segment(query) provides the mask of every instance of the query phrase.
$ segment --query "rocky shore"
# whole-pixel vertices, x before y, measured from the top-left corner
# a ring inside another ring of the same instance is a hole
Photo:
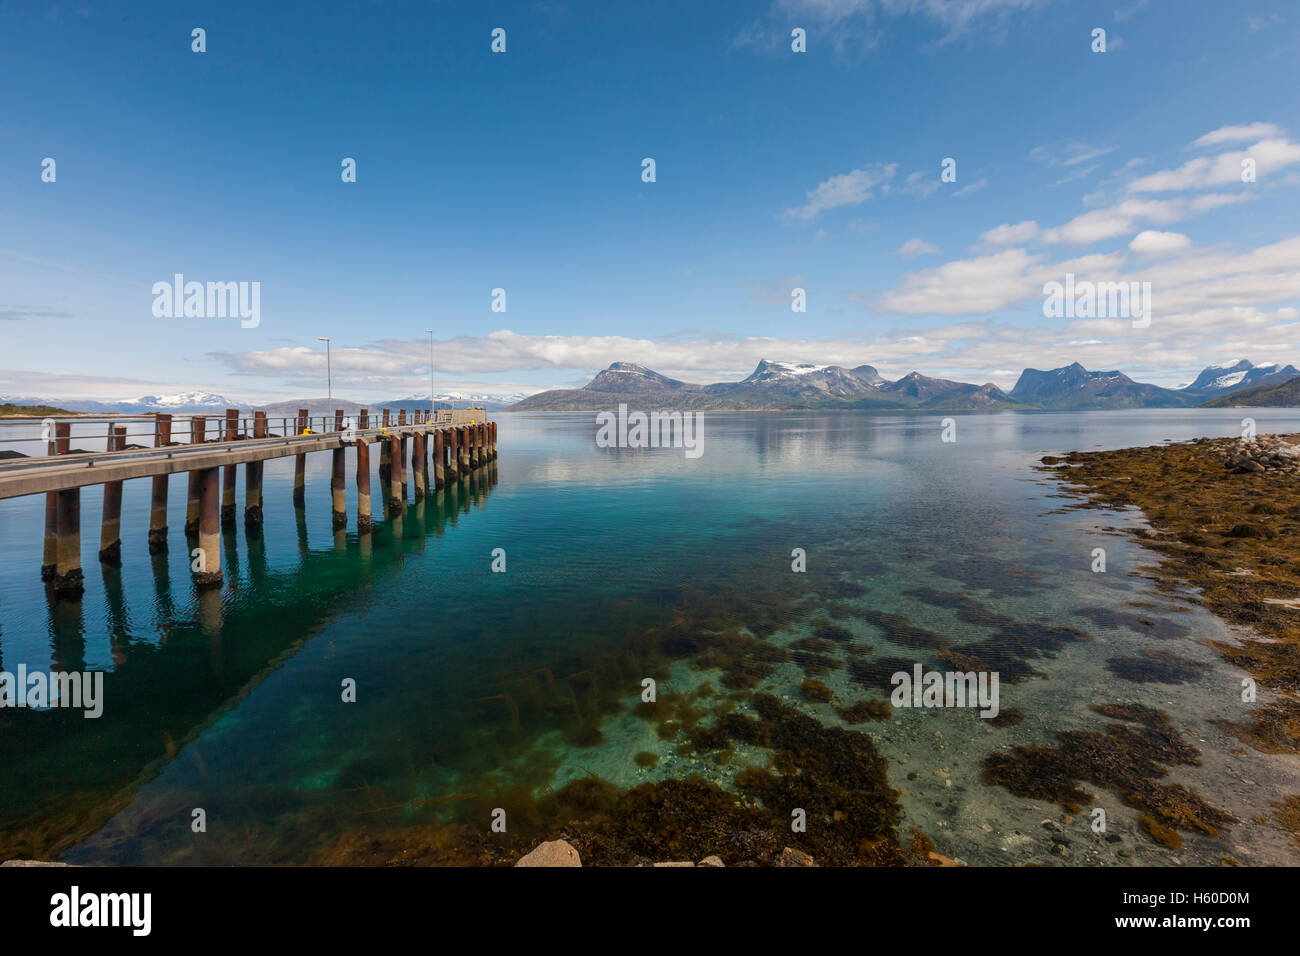
[[[1294,476],[1300,475],[1300,446],[1286,441],[1279,436],[1263,435],[1252,439],[1235,439],[1225,444],[1220,440],[1200,439],[1193,443],[1205,445],[1211,455],[1224,461],[1227,468],[1236,473],[1264,473]]]
[[[1259,706],[1250,713],[1250,721],[1224,726],[1241,741],[1265,753],[1300,754],[1300,484],[1300,435],[1261,435],[1254,439],[1199,439],[1185,443],[1044,457],[1043,466],[1086,500],[1074,507],[1141,508],[1151,528],[1136,533],[1146,546],[1162,556],[1154,573],[1162,588],[1198,602],[1220,617],[1247,630],[1240,645],[1212,644],[1224,660],[1247,671],[1257,683]]]

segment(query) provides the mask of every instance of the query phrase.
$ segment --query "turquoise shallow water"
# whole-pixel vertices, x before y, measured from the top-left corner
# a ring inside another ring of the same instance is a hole
[[[756,685],[830,725],[843,726],[833,707],[887,694],[852,668],[855,655],[936,664],[928,633],[956,645],[989,637],[974,608],[1024,624],[1004,639],[1023,642],[1037,675],[1002,687],[1002,708],[1021,707],[1024,723],[996,732],[961,710],[916,710],[864,726],[889,762],[890,783],[903,791],[904,828],[920,827],[944,853],[974,864],[1058,860],[1039,823],[1058,811],[980,782],[981,758],[1008,743],[1048,743],[1059,728],[1102,726],[1089,704],[1120,699],[1165,709],[1202,751],[1202,765],[1172,775],[1245,821],[1300,785],[1290,760],[1244,752],[1208,723],[1213,716],[1239,717],[1230,692],[1238,677],[1199,642],[1231,635],[1217,619],[1157,590],[1138,572],[1152,557],[1114,531],[1140,522],[1138,515],[1063,510],[1058,487],[1031,467],[1043,454],[1238,433],[1241,413],[1230,410],[1147,410],[1118,412],[957,416],[957,441],[941,442],[941,416],[851,413],[707,413],[700,458],[674,450],[597,449],[592,414],[500,415],[500,460],[460,486],[381,524],[369,538],[331,532],[327,455],[309,458],[307,508],[294,512],[289,461],[267,465],[264,535],[249,541],[242,527],[223,544],[227,583],[219,595],[194,596],[180,529],[184,483],[172,480],[172,547],[160,560],[147,555],[148,481],[125,487],[122,569],[103,572],[94,562],[99,503],[93,490],[82,497],[87,591],[80,605],[50,605],[39,581],[42,502],[0,501],[0,658],[5,668],[107,669],[105,717],[93,722],[65,710],[0,714],[0,836],[3,847],[51,847],[72,862],[221,864],[306,861],[347,834],[437,822],[454,813],[460,795],[549,791],[592,773],[621,787],[699,773],[730,788],[740,767],[766,758],[741,746],[726,765],[686,752],[636,713],[646,638],[682,616],[788,647],[831,622],[848,633],[829,670],[804,654],[774,666]],[[1123,865],[1211,861],[1229,852],[1248,862],[1290,862],[1282,836],[1245,823],[1220,840],[1192,837],[1177,855],[1138,836],[1132,812],[1111,801],[1113,843],[1078,841],[1068,862]],[[1198,663],[1199,677],[1184,684],[1126,683],[1105,667],[1106,659],[1160,645]],[[670,692],[727,692],[722,673],[679,658],[669,666]],[[1300,411],[1257,410],[1260,431],[1300,431]],[[1093,640],[1056,647],[1041,637],[1050,627],[1077,627]],[[804,701],[799,684],[814,675],[836,695],[830,704]],[[197,839],[188,825],[193,807],[206,810],[210,839]],[[1108,549],[1108,573],[1091,573],[1092,548]],[[356,681],[357,703],[339,700],[343,680]],[[790,571],[794,548],[807,552],[806,573]],[[506,572],[491,572],[496,548],[505,549]]]

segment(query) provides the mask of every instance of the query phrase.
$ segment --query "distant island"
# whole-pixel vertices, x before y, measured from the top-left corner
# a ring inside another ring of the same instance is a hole
[[[1188,385],[1174,389],[1136,382],[1119,371],[1089,371],[1078,363],[1051,370],[1025,369],[1010,393],[991,383],[978,385],[928,377],[914,371],[895,381],[887,381],[870,364],[851,368],[763,361],[741,382],[700,385],[672,379],[636,363],[614,362],[583,388],[548,390],[509,405],[505,411],[562,411],[607,409],[622,402],[646,410],[868,409],[969,410],[1031,409],[1062,410],[1213,406],[1257,403],[1241,400],[1248,395],[1263,398],[1257,404],[1300,405],[1300,368],[1275,364],[1256,366],[1244,359],[1207,367]]]
[[[7,403],[0,403],[0,417],[37,417],[68,416],[78,414],[65,409],[44,404],[34,405],[26,405]]]

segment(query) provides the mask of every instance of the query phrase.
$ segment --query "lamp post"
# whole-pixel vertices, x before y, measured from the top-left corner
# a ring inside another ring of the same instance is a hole
[[[430,422],[437,418],[434,410],[434,352],[433,329],[426,330],[430,337],[430,383],[431,387],[430,398]]]
[[[332,376],[330,362],[330,337],[318,337],[318,340],[325,342],[327,351],[327,392],[329,409],[328,407],[326,412],[327,418],[333,405],[332,398]]]

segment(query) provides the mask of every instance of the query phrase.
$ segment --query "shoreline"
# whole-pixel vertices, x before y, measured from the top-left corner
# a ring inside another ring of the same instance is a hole
[[[1056,477],[1066,494],[1082,500],[1066,506],[1073,509],[1139,509],[1149,527],[1131,530],[1132,538],[1161,557],[1158,565],[1143,571],[1160,590],[1201,606],[1239,631],[1239,643],[1203,640],[1225,662],[1246,672],[1255,685],[1241,687],[1242,720],[1210,719],[1213,724],[1248,747],[1267,755],[1300,755],[1300,566],[1294,551],[1300,536],[1300,477],[1294,466],[1267,468],[1241,465],[1240,450],[1259,446],[1229,438],[1198,438],[1187,442],[1103,451],[1076,451],[1060,456],[1043,456],[1040,470]],[[1296,819],[1300,795],[1293,795],[1274,805],[1274,825],[1291,834],[1291,846],[1300,850]],[[1300,434],[1257,437],[1258,442],[1300,443]]]

